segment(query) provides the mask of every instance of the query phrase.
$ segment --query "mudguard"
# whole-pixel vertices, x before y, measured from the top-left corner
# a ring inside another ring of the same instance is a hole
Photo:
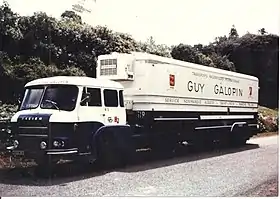
[[[98,152],[98,138],[103,135],[108,133],[109,134],[113,136],[115,143],[117,147],[121,152],[123,155],[128,157],[129,158],[134,155],[135,150],[135,146],[133,141],[132,132],[132,128],[128,125],[112,125],[108,126],[103,126],[98,129],[93,135],[93,143],[95,147],[97,154]]]

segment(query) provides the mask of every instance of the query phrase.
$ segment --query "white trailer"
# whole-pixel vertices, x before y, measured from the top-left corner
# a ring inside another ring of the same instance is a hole
[[[135,53],[129,54],[124,54],[114,53],[110,55],[103,55],[99,56],[97,71],[97,79],[108,79],[120,82],[124,86],[125,90],[124,94],[126,101],[132,100],[133,104],[128,105],[127,108],[137,111],[186,111],[227,112],[229,107],[232,112],[257,112],[258,100],[258,78],[233,72],[186,62],[171,59],[145,53]]]
[[[244,143],[251,136],[256,133],[258,128],[257,119],[258,97],[258,78],[251,76],[229,71],[223,70],[150,54],[137,52],[133,52],[130,54],[118,53],[114,53],[107,55],[102,55],[98,57],[97,73],[97,79],[104,79],[116,81],[120,83],[124,86],[124,98],[128,115],[128,123],[143,127],[144,133],[153,134],[167,132],[169,138],[175,135],[180,135],[180,140],[186,139],[190,142],[206,141],[211,142],[215,139],[226,139],[230,137],[231,141],[236,141]],[[161,137],[154,136],[155,142]],[[177,142],[178,137],[173,141]],[[169,143],[171,139],[166,139]]]

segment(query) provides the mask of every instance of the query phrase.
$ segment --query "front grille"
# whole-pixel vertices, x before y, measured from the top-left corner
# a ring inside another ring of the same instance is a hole
[[[21,115],[18,119],[17,125],[14,128],[14,129],[17,133],[18,134],[22,134],[26,136],[30,136],[34,135],[35,136],[44,137],[48,135],[48,131],[49,119],[50,115],[42,115],[37,114],[39,115]]]
[[[33,135],[31,134],[42,135],[48,135],[48,128],[46,127],[39,127],[31,126],[33,127],[27,126],[19,126],[18,129],[18,133],[21,134],[29,134]]]
[[[47,126],[47,122],[43,121],[38,121],[40,120],[36,121],[20,120],[18,122],[18,126],[31,127],[45,127]]]

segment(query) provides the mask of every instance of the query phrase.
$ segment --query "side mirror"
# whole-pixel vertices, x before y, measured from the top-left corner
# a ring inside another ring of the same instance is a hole
[[[84,105],[82,104],[89,102],[91,97],[90,93],[87,93],[83,94],[83,97],[80,103],[80,105]]]
[[[17,98],[17,105],[20,105],[22,101],[22,96],[20,94]]]

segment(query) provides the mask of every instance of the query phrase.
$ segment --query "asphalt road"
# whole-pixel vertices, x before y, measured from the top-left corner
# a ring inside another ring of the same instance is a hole
[[[247,191],[253,189],[270,180],[278,180],[278,136],[259,138],[250,140],[246,146],[235,149],[219,149],[204,151],[185,152],[184,154],[179,154],[175,157],[162,157],[159,159],[155,159],[151,153],[144,152],[140,155],[143,161],[135,165],[115,171],[95,171],[94,169],[88,170],[84,167],[79,167],[76,165],[63,165],[57,168],[57,176],[52,179],[39,179],[30,174],[33,169],[17,170],[10,170],[0,171],[0,196],[229,196],[246,196]]]

